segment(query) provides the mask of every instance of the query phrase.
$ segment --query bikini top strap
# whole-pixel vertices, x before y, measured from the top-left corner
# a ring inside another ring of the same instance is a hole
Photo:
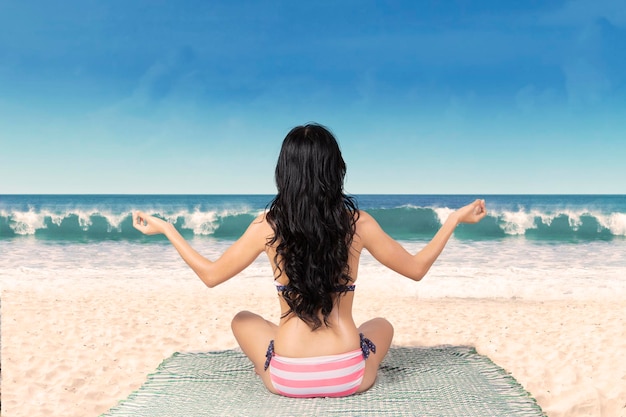
[[[350,292],[354,292],[357,285],[353,284],[351,285],[341,286],[337,286],[335,290],[337,291],[335,292],[341,292],[345,291]],[[282,285],[276,284],[276,288],[278,292],[282,292],[290,289],[288,285]]]

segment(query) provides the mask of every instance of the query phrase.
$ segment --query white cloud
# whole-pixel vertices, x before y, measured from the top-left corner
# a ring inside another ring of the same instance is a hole
[[[566,65],[563,70],[566,78],[566,87],[569,103],[573,105],[593,104],[601,102],[602,98],[611,91],[611,83],[608,77],[596,63],[581,58],[581,59]]]

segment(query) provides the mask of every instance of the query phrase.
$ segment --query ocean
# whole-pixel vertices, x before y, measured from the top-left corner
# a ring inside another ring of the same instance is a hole
[[[432,237],[450,212],[478,198],[485,198],[489,215],[478,225],[460,225],[444,251],[427,276],[420,283],[414,283],[381,266],[367,252],[362,255],[358,285],[375,286],[423,298],[452,297],[530,299],[535,300],[620,298],[626,295],[626,195],[355,195],[359,207],[372,215],[387,232],[411,252],[416,252]],[[197,278],[163,236],[144,236],[132,227],[131,210],[139,209],[163,217],[174,224],[199,252],[213,260],[241,235],[252,219],[267,207],[273,195],[0,195],[0,289],[21,286],[56,285],[69,291],[92,282],[115,284],[132,280],[140,285],[177,285]],[[267,260],[262,256],[235,279],[247,282],[265,280],[271,286],[271,272]]]

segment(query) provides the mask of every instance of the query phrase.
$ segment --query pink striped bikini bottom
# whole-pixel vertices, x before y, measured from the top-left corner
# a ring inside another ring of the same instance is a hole
[[[369,356],[370,350],[374,353],[376,348],[372,342],[361,334],[361,348],[342,354],[302,358],[293,358],[276,355],[273,351],[273,340],[270,344],[267,356],[266,369],[269,369],[272,384],[279,394],[290,397],[339,397],[351,395],[356,393],[361,384],[365,371],[365,359]]]

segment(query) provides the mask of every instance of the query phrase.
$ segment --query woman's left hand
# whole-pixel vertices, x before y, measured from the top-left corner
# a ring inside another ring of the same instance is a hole
[[[460,223],[476,223],[483,219],[487,214],[486,206],[485,205],[485,201],[481,199],[478,199],[473,202],[457,210],[455,214],[457,215]]]

